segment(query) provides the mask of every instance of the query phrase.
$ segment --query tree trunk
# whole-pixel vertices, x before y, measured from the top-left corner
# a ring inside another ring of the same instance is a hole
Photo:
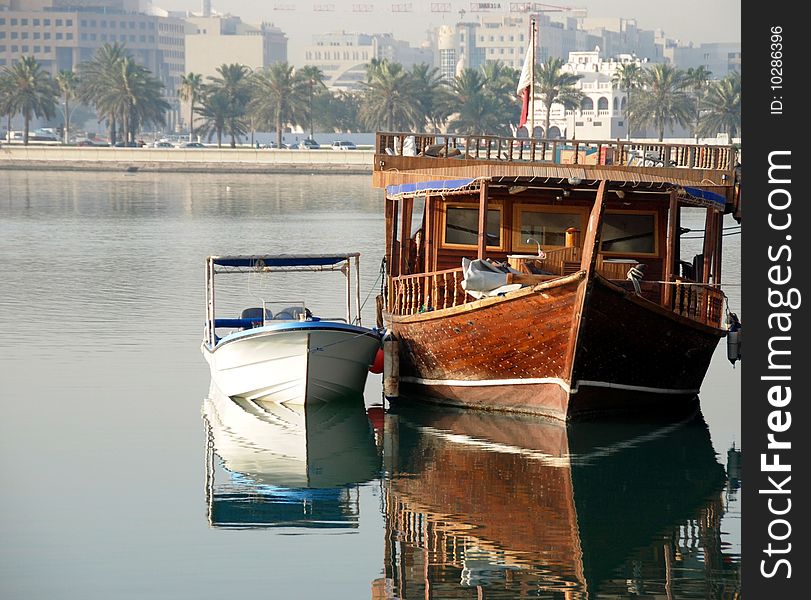
[[[551,114],[551,107],[552,103],[545,103],[546,111],[544,127],[544,132],[543,137],[549,140],[549,130]],[[534,127],[534,116],[533,114],[532,122]],[[533,131],[530,137],[535,136]]]
[[[189,142],[193,142],[194,132],[194,99],[192,98],[190,102],[190,125]]]
[[[69,99],[67,93],[65,96],[65,122],[64,139],[64,143],[66,146],[69,142],[70,120]]]
[[[280,150],[282,148],[283,130],[281,115],[277,110],[276,119],[277,141],[277,146]]]
[[[222,130],[223,129],[219,128],[217,130],[217,138],[218,148],[221,148],[222,134]]]
[[[628,129],[628,133],[627,137],[629,141],[631,138],[631,88],[628,88],[625,93],[625,97],[628,99],[625,105],[625,124]]]
[[[111,113],[108,117],[109,126],[109,130],[110,146],[114,146],[116,139],[116,117]]]
[[[29,140],[29,131],[31,115],[29,111],[24,111],[24,124],[23,141],[24,145],[28,146]]]

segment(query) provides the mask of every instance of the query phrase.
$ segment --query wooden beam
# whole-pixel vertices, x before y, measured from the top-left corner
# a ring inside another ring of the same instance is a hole
[[[721,279],[723,243],[723,225],[724,221],[723,214],[719,212],[717,220],[718,221],[716,237],[715,260],[715,264],[713,272],[714,277],[712,281],[716,284],[721,284]]]
[[[594,270],[599,249],[600,244],[601,230],[605,206],[607,182],[603,179],[599,185],[596,197],[589,219],[586,231],[584,237],[584,242],[580,268],[582,270],[586,270],[590,273]]]
[[[664,285],[662,300],[664,306],[670,307],[672,299],[673,286],[669,284],[674,278],[677,249],[680,243],[678,232],[679,222],[679,214],[677,194],[675,189],[672,189],[670,195],[668,215],[667,245],[666,247],[665,266],[663,279],[666,283]]]
[[[388,272],[390,276],[399,276],[399,256],[397,250],[398,209],[399,205],[398,200],[390,200],[386,199],[386,244]]]
[[[426,193],[424,209],[423,251],[423,272],[427,274],[431,272],[431,264],[433,253],[434,238],[433,225],[433,203],[430,195]],[[431,306],[435,301],[431,287],[430,277],[426,275],[424,282],[425,298],[426,306]]]
[[[401,201],[401,222],[399,274],[404,275],[409,273],[408,266],[408,260],[410,252],[410,241],[413,206],[413,198],[403,198]]]
[[[715,211],[710,208],[706,209],[704,234],[703,255],[702,278],[702,283],[706,284],[709,283],[711,266],[713,265],[712,258],[712,254],[714,249],[715,217]]]
[[[478,236],[478,258],[483,260],[486,256],[487,234],[487,213],[489,186],[489,182],[485,180],[481,184],[480,192],[479,211]]]

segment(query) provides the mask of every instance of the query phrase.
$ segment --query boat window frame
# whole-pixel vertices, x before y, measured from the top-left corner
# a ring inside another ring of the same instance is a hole
[[[604,215],[617,214],[653,215],[653,220],[654,248],[654,252],[628,251],[606,251],[602,249],[603,242],[602,229],[603,224],[601,223],[600,241],[598,254],[609,257],[635,256],[650,257],[660,257],[659,211],[652,209],[632,209],[628,210],[610,209],[606,209]]]
[[[479,244],[459,244],[446,241],[447,225],[447,210],[450,208],[461,208],[474,210],[478,213],[479,205],[478,201],[472,202],[454,201],[442,202],[441,219],[440,225],[441,231],[441,240],[440,247],[444,249],[476,249]],[[488,202],[487,210],[497,210],[499,213],[499,245],[497,246],[487,244],[486,249],[497,251],[506,251],[505,238],[504,207],[503,201],[499,200],[489,199]]]
[[[580,235],[581,245],[582,246],[590,212],[589,208],[585,206],[568,205],[533,204],[531,203],[515,203],[513,209],[512,252],[521,251],[533,254],[538,250],[536,244],[526,244],[521,233],[521,211],[547,213],[580,213],[581,217]],[[565,248],[565,245],[557,246],[552,246],[541,244],[543,250],[555,250]]]

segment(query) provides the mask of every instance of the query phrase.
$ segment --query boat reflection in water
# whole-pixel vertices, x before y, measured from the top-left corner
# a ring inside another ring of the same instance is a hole
[[[356,529],[358,525],[358,485],[379,476],[380,462],[362,397],[304,406],[295,406],[228,398],[213,386],[202,407],[207,433],[206,466],[206,496],[209,522],[212,526],[227,528],[252,528],[275,527]]]
[[[739,556],[725,553],[720,529],[726,475],[714,452],[706,424],[700,412],[680,423],[579,423],[566,426],[530,416],[437,408],[427,405],[395,406],[386,417],[384,442],[386,534],[385,577],[372,582],[373,599],[452,598],[552,598],[571,599],[636,597],[677,598],[737,598],[740,592]]]

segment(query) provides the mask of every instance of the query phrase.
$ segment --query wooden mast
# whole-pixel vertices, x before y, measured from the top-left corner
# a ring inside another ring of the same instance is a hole
[[[678,246],[680,242],[678,233],[679,221],[678,202],[676,190],[672,189],[670,194],[670,198],[668,214],[668,225],[666,255],[665,260],[663,281],[665,281],[662,298],[663,304],[667,307],[671,306],[673,287],[670,283],[673,279]]]
[[[481,182],[479,209],[478,236],[478,259],[483,259],[486,257],[487,235],[487,207],[489,187],[489,182],[485,180]]]

